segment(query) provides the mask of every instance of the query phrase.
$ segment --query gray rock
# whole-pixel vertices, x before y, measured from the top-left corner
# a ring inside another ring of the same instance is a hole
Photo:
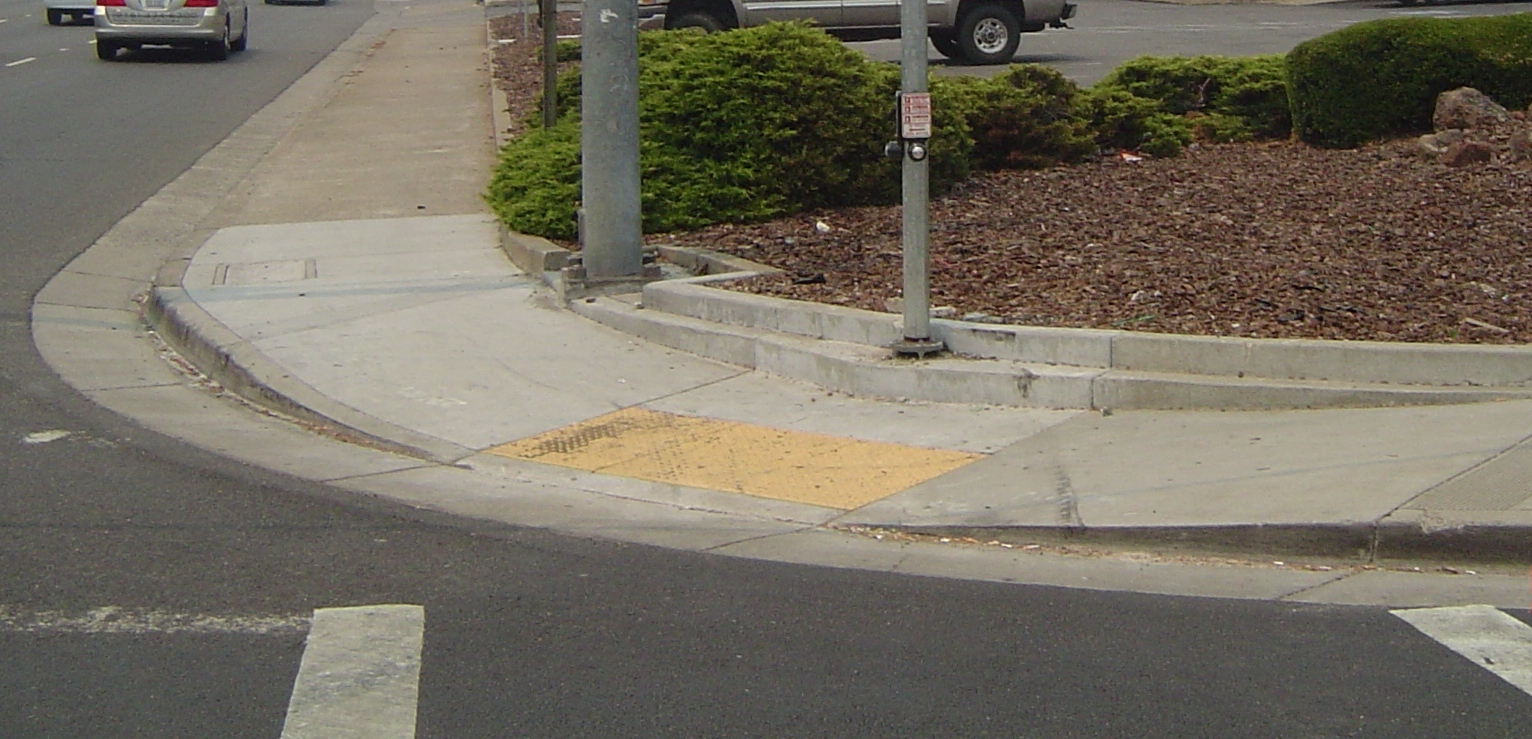
[[[1532,160],[1532,129],[1523,129],[1512,134],[1509,140],[1509,161],[1518,162]]]
[[[1438,160],[1446,153],[1451,146],[1465,140],[1466,135],[1463,131],[1456,129],[1450,129],[1435,133],[1422,135],[1417,140],[1417,148],[1420,154],[1427,159]]]
[[[1450,167],[1460,167],[1474,164],[1491,162],[1493,158],[1493,151],[1490,146],[1476,141],[1468,140],[1453,144],[1438,160],[1443,164]]]
[[[1476,89],[1468,87],[1463,87],[1441,93],[1437,99],[1433,119],[1434,130],[1441,131],[1452,129],[1467,129],[1478,128],[1510,120],[1509,111],[1485,94]]]

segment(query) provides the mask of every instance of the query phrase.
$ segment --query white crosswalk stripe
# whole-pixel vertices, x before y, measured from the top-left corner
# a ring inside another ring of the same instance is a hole
[[[1423,633],[1532,696],[1532,627],[1491,606],[1474,605],[1470,606],[1395,610],[1391,612]]]
[[[419,678],[424,627],[424,608],[416,605],[377,605],[315,610],[284,724],[282,739],[411,739],[415,734]]]
[[[44,611],[29,611],[0,606],[0,632],[75,634],[216,634],[220,633],[258,635],[300,634],[308,628],[309,619],[304,616],[235,614],[200,614],[161,610],[109,606],[93,608],[82,612]]]

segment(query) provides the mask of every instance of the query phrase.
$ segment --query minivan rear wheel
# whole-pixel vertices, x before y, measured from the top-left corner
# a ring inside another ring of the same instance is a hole
[[[210,57],[215,61],[223,61],[228,59],[231,50],[230,25],[227,19],[220,39],[210,43],[208,49]]]
[[[242,28],[242,32],[239,37],[231,42],[230,47],[231,51],[236,52],[242,52],[246,50],[248,46],[248,37],[249,33],[248,26],[248,8],[243,15]]]
[[[96,45],[96,52],[99,59],[106,61],[114,61],[121,46],[116,42],[98,39]]]

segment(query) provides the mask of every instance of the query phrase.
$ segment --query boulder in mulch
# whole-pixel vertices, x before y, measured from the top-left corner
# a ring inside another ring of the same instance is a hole
[[[1508,143],[1509,154],[1508,159],[1513,162],[1520,162],[1532,160],[1532,129],[1522,129],[1512,134]]]
[[[1476,164],[1488,163],[1493,160],[1494,150],[1488,145],[1474,140],[1464,140],[1451,145],[1441,156],[1439,160],[1442,164],[1451,167],[1461,167]]]
[[[1447,152],[1450,147],[1465,140],[1467,135],[1461,130],[1455,129],[1450,129],[1420,136],[1417,140],[1417,148],[1420,154],[1428,160],[1437,161]]]
[[[1479,90],[1469,87],[1463,87],[1441,93],[1437,98],[1433,119],[1434,128],[1438,131],[1453,129],[1469,129],[1495,125],[1511,120],[1509,111]]]

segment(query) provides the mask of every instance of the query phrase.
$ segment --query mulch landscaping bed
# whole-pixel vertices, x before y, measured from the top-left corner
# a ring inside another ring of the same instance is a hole
[[[1246,337],[1515,344],[1532,339],[1532,163],[1503,160],[1453,168],[1419,156],[1413,141],[1395,141],[1349,150],[1324,150],[1293,142],[1195,146],[1177,159],[1106,155],[1082,165],[1043,170],[982,173],[931,203],[930,233],[932,305],[953,307],[959,316],[1021,324]],[[649,242],[712,248],[783,269],[787,275],[734,284],[735,290],[884,311],[901,288],[900,209],[891,206],[830,210],[748,225],[720,225],[692,232],[650,235]],[[542,94],[537,44],[519,41],[497,46],[495,74],[518,121]],[[1497,146],[1528,123],[1521,111],[1510,124],[1474,135]],[[520,17],[491,21],[501,38],[519,36]],[[577,33],[577,18],[565,14],[560,32]]]

